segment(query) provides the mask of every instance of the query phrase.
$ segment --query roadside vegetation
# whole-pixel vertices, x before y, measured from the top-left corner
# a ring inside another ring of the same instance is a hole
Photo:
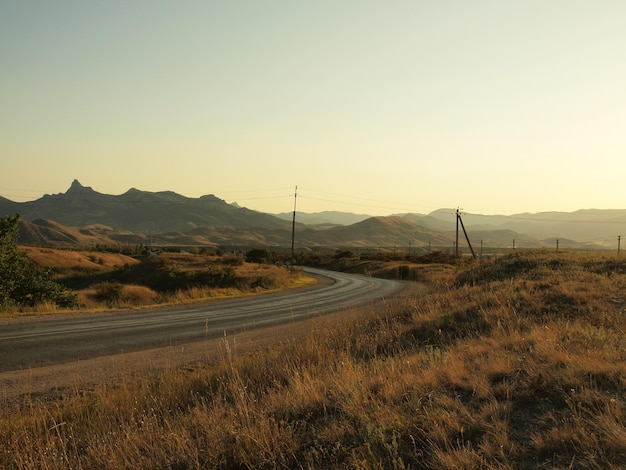
[[[431,288],[418,298],[403,298],[346,317],[345,323],[328,329],[323,318],[315,320],[305,337],[281,342],[251,354],[235,354],[231,340],[224,338],[222,359],[185,370],[163,370],[141,377],[131,377],[116,386],[71,391],[58,400],[27,396],[5,405],[0,412],[0,468],[263,468],[568,469],[626,468],[626,263],[621,258],[579,253],[518,252],[500,258],[460,264],[432,263],[419,274]]]
[[[175,248],[152,251],[144,247],[136,247],[119,252],[112,252],[102,248],[86,251],[25,246],[17,246],[19,216],[0,219],[0,317],[57,313],[73,310],[93,310],[135,308],[155,305],[191,303],[219,298],[255,294],[296,287],[315,282],[299,270],[290,268],[276,261],[268,250],[254,249],[246,253],[218,253],[201,250],[185,251]]]
[[[78,304],[76,295],[65,289],[54,280],[51,270],[32,264],[23,252],[17,249],[19,215],[0,219],[0,311],[14,308],[35,307],[42,305],[50,304],[64,308],[73,308]]]

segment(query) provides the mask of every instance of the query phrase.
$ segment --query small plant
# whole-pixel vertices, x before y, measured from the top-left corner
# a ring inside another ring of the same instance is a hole
[[[120,301],[122,294],[122,290],[124,286],[118,282],[108,282],[102,282],[94,286],[96,298],[100,301],[109,304],[114,304]]]

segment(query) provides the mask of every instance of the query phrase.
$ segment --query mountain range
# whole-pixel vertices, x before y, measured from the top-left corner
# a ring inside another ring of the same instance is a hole
[[[133,188],[118,196],[99,193],[75,180],[66,192],[42,197],[34,201],[17,203],[0,196],[0,216],[20,214],[22,219],[20,230],[20,243],[35,245],[81,247],[115,244],[141,244],[183,246],[232,247],[291,247],[293,213],[267,214],[228,203],[214,195],[189,198],[170,191],[148,192]],[[440,209],[428,214],[399,214],[383,217],[329,211],[312,214],[296,213],[296,246],[301,248],[324,247],[401,248],[454,247],[456,233],[456,213],[454,209]],[[481,244],[488,248],[505,248],[513,246],[530,248],[555,246],[558,242],[561,248],[603,248],[617,246],[617,237],[622,233],[626,234],[626,210],[592,210],[571,212],[547,212],[532,214],[499,215],[461,214],[461,220],[476,251]],[[460,247],[466,247],[465,238],[460,234]]]

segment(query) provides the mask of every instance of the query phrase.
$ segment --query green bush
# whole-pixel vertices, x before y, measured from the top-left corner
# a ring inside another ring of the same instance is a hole
[[[32,307],[43,302],[52,302],[63,308],[71,308],[78,305],[77,296],[54,281],[50,270],[40,268],[30,263],[25,253],[17,251],[17,242],[19,235],[19,224],[20,216],[18,215],[0,218],[0,306],[16,305],[20,307]]]
[[[272,257],[270,251],[266,249],[257,248],[251,250],[246,253],[246,261],[250,263],[257,263],[262,264],[270,262]]]

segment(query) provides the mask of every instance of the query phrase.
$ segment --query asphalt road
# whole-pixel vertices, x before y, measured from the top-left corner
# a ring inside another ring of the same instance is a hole
[[[34,317],[13,322],[0,323],[0,372],[24,369],[87,359],[107,355],[181,344],[222,335],[226,333],[276,324],[374,302],[391,295],[402,289],[402,283],[393,281],[335,272],[304,268],[306,272],[331,278],[333,283],[322,288],[297,290],[277,295],[257,296],[191,305],[146,310],[84,315],[74,315],[60,319],[52,317]]]

